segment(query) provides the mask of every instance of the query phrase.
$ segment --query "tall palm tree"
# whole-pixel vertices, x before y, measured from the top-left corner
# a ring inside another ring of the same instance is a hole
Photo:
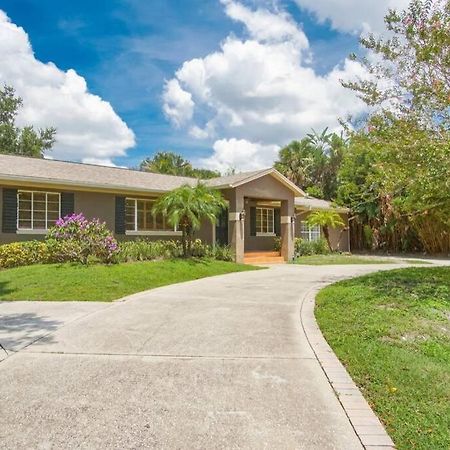
[[[346,225],[345,224],[342,219],[337,212],[333,211],[319,211],[319,210],[312,213],[307,217],[306,222],[309,226],[320,226],[322,230],[330,251],[332,251],[329,232],[330,228],[342,227]]]
[[[196,186],[184,185],[164,195],[157,201],[152,210],[153,214],[162,214],[171,226],[175,226],[182,231],[182,238],[183,254],[185,257],[190,256],[191,252],[193,236],[194,232],[199,229],[203,220],[208,220],[214,224],[220,211],[227,206],[222,194],[218,191],[210,188],[200,182]]]

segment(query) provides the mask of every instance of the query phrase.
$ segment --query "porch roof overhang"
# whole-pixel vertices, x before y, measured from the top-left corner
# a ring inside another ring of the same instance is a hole
[[[302,197],[306,196],[305,192],[280,173],[280,172],[273,168],[269,168],[252,172],[247,172],[213,179],[206,182],[211,187],[219,189],[233,189],[260,178],[269,175],[273,177],[293,192],[295,197]]]

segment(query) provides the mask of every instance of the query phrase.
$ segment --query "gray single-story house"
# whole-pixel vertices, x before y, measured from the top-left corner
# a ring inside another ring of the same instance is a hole
[[[168,225],[163,217],[153,216],[150,211],[156,199],[163,194],[185,184],[193,185],[199,181],[191,178],[151,173],[128,169],[8,155],[0,155],[0,210],[1,224],[0,243],[42,238],[46,231],[58,218],[74,212],[83,214],[88,218],[96,217],[105,222],[119,240],[139,237],[150,239],[168,239],[179,238],[181,232]],[[308,214],[317,209],[335,209],[348,225],[348,211],[344,208],[335,208],[328,202],[309,197],[299,188],[275,169],[267,169],[204,180],[206,184],[221,191],[228,204],[228,209],[221,214],[215,225],[204,223],[196,236],[209,244],[231,244],[238,262],[244,261],[244,257],[259,252],[273,252],[275,237],[281,237],[281,250],[279,258],[288,261],[293,258],[295,236],[310,240],[319,239],[321,229],[308,227],[304,221]],[[341,229],[332,229],[331,240],[334,248],[343,251],[349,251],[348,226]]]

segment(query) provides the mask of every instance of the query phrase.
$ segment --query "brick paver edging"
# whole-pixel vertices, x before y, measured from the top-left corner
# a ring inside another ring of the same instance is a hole
[[[367,450],[388,450],[395,449],[394,443],[350,376],[346,370],[324,338],[317,324],[314,313],[315,297],[322,285],[314,287],[306,293],[301,302],[300,316],[303,329],[314,353],[348,418],[363,446]]]

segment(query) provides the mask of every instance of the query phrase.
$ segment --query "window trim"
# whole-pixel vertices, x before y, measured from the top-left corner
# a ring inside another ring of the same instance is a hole
[[[256,236],[259,237],[272,237],[276,236],[275,231],[275,208],[256,206],[255,211],[256,216],[255,218],[255,222],[258,216],[258,211],[262,211],[264,210],[268,211],[272,211],[271,229],[274,231],[269,231],[265,232],[257,230],[257,223],[256,226]],[[267,229],[269,229],[269,225],[270,223],[268,219],[269,215],[267,213]],[[263,214],[261,212],[261,225],[262,223],[262,218]]]
[[[147,198],[125,197],[125,235],[134,236],[179,236],[183,233],[177,230],[176,225],[173,229],[161,230],[137,230],[138,218],[138,214],[137,201],[146,201],[150,202],[152,201],[156,201],[156,199]],[[127,216],[126,212],[127,206],[127,201],[134,201],[134,230],[127,230]]]
[[[305,239],[304,235],[307,233],[307,240],[308,242],[312,242],[320,240],[322,236],[322,230],[320,226],[321,225],[316,225],[312,226],[308,225],[306,221],[301,221],[300,224],[300,238]],[[307,227],[307,231],[303,231],[303,227]],[[318,233],[314,231],[314,229],[318,229]],[[317,235],[317,238],[313,239],[313,235],[315,238]]]
[[[17,192],[17,207],[16,230],[17,234],[46,234],[49,228],[48,219],[48,194],[54,195],[58,195],[58,218],[62,217],[61,216],[61,193],[53,191],[44,191],[36,190],[19,189]],[[30,220],[31,224],[31,228],[19,227],[20,217],[20,193],[31,193],[31,218]],[[45,228],[34,228],[34,193],[45,194]]]

